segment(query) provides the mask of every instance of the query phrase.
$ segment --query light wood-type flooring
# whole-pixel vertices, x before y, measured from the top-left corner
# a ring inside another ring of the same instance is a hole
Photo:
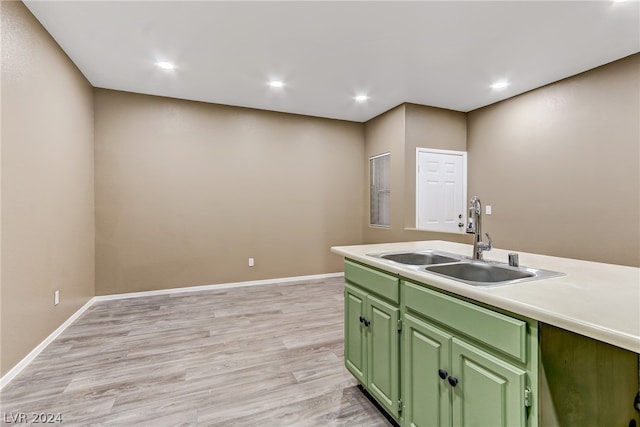
[[[7,418],[23,412],[31,422],[34,413],[61,413],[63,425],[148,426],[341,426],[358,427],[391,425],[358,389],[355,381],[343,366],[343,278],[254,286],[97,302],[69,327],[0,393],[0,422],[6,424]]]

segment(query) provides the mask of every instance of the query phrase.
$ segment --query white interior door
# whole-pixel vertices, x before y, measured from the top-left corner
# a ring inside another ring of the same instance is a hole
[[[466,194],[466,153],[452,151],[419,149],[417,151],[416,220],[416,228],[447,232],[465,232],[466,212],[465,206]]]

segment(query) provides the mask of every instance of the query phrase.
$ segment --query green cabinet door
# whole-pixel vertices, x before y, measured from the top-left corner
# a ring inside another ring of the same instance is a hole
[[[526,414],[524,397],[526,384],[526,372],[521,369],[491,355],[476,347],[454,337],[452,341],[452,369],[451,376],[458,381],[453,390],[453,427],[511,427],[526,426]]]
[[[344,350],[345,366],[356,378],[363,385],[367,384],[366,330],[364,325],[361,321],[365,315],[365,309],[366,293],[346,283],[345,288],[345,319],[344,323],[345,333],[345,346]]]
[[[378,299],[371,295],[367,296],[366,318],[370,321],[368,341],[368,390],[391,415],[397,418],[399,414],[399,401],[400,397],[399,382],[399,308]]]
[[[451,342],[452,336],[438,328],[406,313],[404,317],[403,354],[403,375],[404,425],[412,427],[449,427],[451,422],[451,388],[446,379],[450,371]]]

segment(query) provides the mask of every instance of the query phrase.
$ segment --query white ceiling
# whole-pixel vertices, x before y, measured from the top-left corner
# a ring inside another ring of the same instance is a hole
[[[604,1],[515,1],[509,2],[461,1],[288,1],[199,1],[24,1],[28,7],[95,87],[362,122],[406,101],[467,112],[584,71],[640,51],[640,3]],[[512,85],[501,91],[492,90],[489,85],[499,79],[509,79]],[[155,61],[173,61],[178,69],[168,72],[155,67]],[[267,81],[276,78],[286,82],[283,89],[269,88]],[[360,104],[353,100],[354,95],[368,93],[370,101]]]

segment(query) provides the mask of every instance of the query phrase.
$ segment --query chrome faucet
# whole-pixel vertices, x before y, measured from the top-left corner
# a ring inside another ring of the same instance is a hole
[[[487,232],[486,235],[488,239],[488,243],[482,242],[482,208],[481,203],[478,197],[474,196],[471,201],[469,207],[469,220],[466,232],[469,234],[474,234],[473,259],[482,260],[484,251],[488,251],[492,249],[492,240]]]

